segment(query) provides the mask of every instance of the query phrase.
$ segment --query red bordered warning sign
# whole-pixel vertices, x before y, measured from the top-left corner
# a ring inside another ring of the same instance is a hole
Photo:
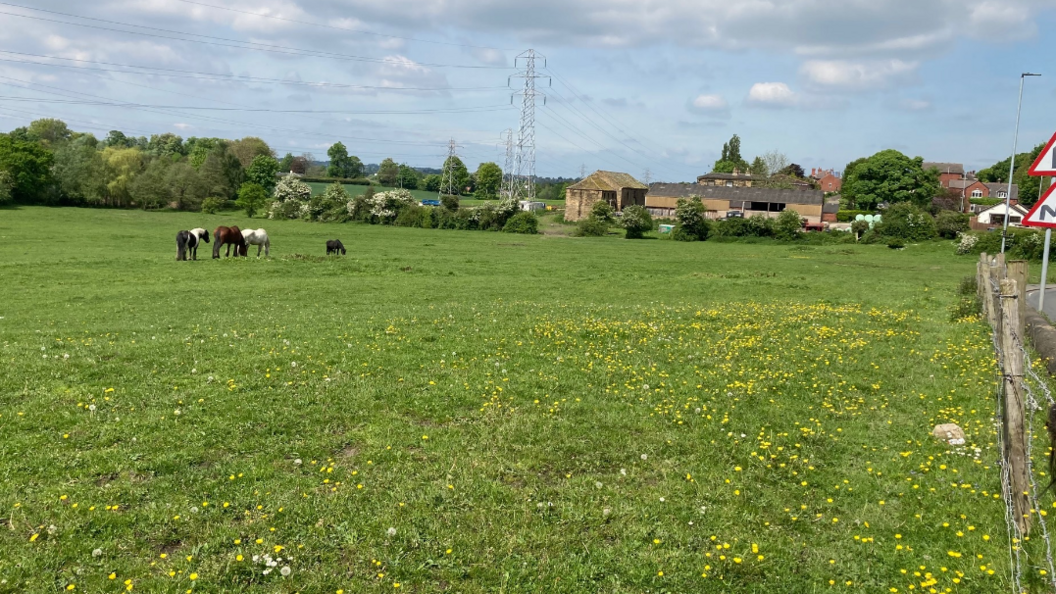
[[[1052,228],[1056,229],[1056,183],[1049,187],[1041,198],[1031,209],[1023,219],[1022,224],[1026,226]]]
[[[1037,158],[1028,170],[1028,174],[1032,176],[1056,176],[1056,134],[1053,135]]]

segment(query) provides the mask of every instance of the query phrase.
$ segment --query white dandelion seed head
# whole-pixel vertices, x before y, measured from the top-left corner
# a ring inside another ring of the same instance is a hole
[[[102,556],[103,552],[100,548],[97,548],[92,551],[92,556],[97,558],[98,557]]]
[[[195,514],[199,512],[199,508],[197,507],[192,507],[190,511]]]
[[[303,463],[301,459],[299,458],[294,460],[294,464],[296,465],[300,465]]]
[[[192,368],[191,372],[192,374],[196,374],[197,371],[196,368]]]
[[[285,566],[280,569],[280,573],[283,577],[287,577],[291,574],[292,570],[289,566]]]
[[[665,502],[665,498],[664,497],[660,497],[659,500],[661,502]]]
[[[625,468],[621,468],[620,470],[620,474],[624,476],[628,475],[627,474],[627,472]]]
[[[263,570],[262,573],[263,575],[267,575],[271,573],[272,569],[270,568]]]
[[[643,384],[642,389],[646,390],[650,389],[650,388],[649,384]]]
[[[252,560],[254,563],[258,562],[260,558],[259,555],[253,555]]]
[[[212,376],[208,376],[207,381],[210,382],[214,381],[214,377]]]
[[[96,409],[96,405],[94,404],[90,404],[88,407],[89,411],[94,412]]]
[[[68,360],[70,357],[71,356],[67,353],[63,355],[63,359],[66,360]]]
[[[543,507],[543,503],[542,502],[538,502],[537,504],[537,508],[541,509]]]
[[[646,460],[647,460],[648,457],[647,454],[641,454],[641,456],[640,456],[643,461]]]
[[[297,367],[297,363],[298,362],[294,361],[290,363],[292,368],[296,368]]]
[[[181,414],[181,411],[179,409],[175,409],[174,411],[174,415],[178,415],[177,416]]]
[[[43,352],[46,351],[46,347],[44,346],[42,346],[40,350]]]
[[[49,525],[47,529],[48,534],[51,535],[55,534],[57,531],[57,527],[54,525]]]
[[[609,508],[604,508],[603,511],[603,516],[609,516],[611,513],[611,509]]]
[[[389,527],[386,532],[389,537],[394,537],[397,533],[396,529],[393,527]]]
[[[595,484],[596,488],[600,489],[601,488],[603,487],[603,484],[599,481],[598,480]]]

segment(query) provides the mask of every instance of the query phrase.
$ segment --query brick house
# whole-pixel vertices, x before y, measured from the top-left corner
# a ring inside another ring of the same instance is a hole
[[[618,212],[633,204],[645,206],[648,187],[626,173],[603,171],[599,170],[573,185],[567,187],[564,218],[569,221],[576,221],[588,218],[594,204],[603,200],[607,202]]]
[[[964,168],[962,164],[954,163],[924,162],[922,166],[924,170],[935,169],[939,171],[939,180],[941,185],[947,188],[951,188],[951,182],[967,179]]]
[[[753,175],[735,170],[733,173],[711,173],[704,175],[698,176],[697,181],[700,186],[722,187],[752,187],[753,182],[765,181],[768,178]]]
[[[978,213],[990,208],[990,205],[973,204],[971,199],[995,199],[1004,200],[1008,194],[1008,185],[1004,183],[986,183],[972,179],[952,180],[948,188],[960,192],[961,204],[961,212],[970,213]],[[1019,190],[1017,184],[1012,184],[1011,204],[1018,204],[1018,196]]]

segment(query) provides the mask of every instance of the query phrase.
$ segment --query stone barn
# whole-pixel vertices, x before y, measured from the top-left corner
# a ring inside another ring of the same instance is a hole
[[[594,204],[603,200],[609,203],[618,212],[633,204],[645,206],[645,197],[648,190],[647,186],[625,173],[602,171],[597,171],[566,189],[565,220],[576,221],[588,218]]]

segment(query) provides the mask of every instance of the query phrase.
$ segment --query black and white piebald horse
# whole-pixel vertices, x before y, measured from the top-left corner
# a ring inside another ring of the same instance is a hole
[[[207,243],[211,240],[207,229],[197,228],[189,231],[185,230],[179,231],[176,238],[178,251],[177,258],[178,262],[187,260],[187,253],[189,252],[193,260],[197,259],[196,254],[197,248],[202,240]]]
[[[346,250],[341,241],[336,239],[334,240],[329,240],[326,242],[327,254],[328,255],[340,253],[342,255],[346,255]]]

